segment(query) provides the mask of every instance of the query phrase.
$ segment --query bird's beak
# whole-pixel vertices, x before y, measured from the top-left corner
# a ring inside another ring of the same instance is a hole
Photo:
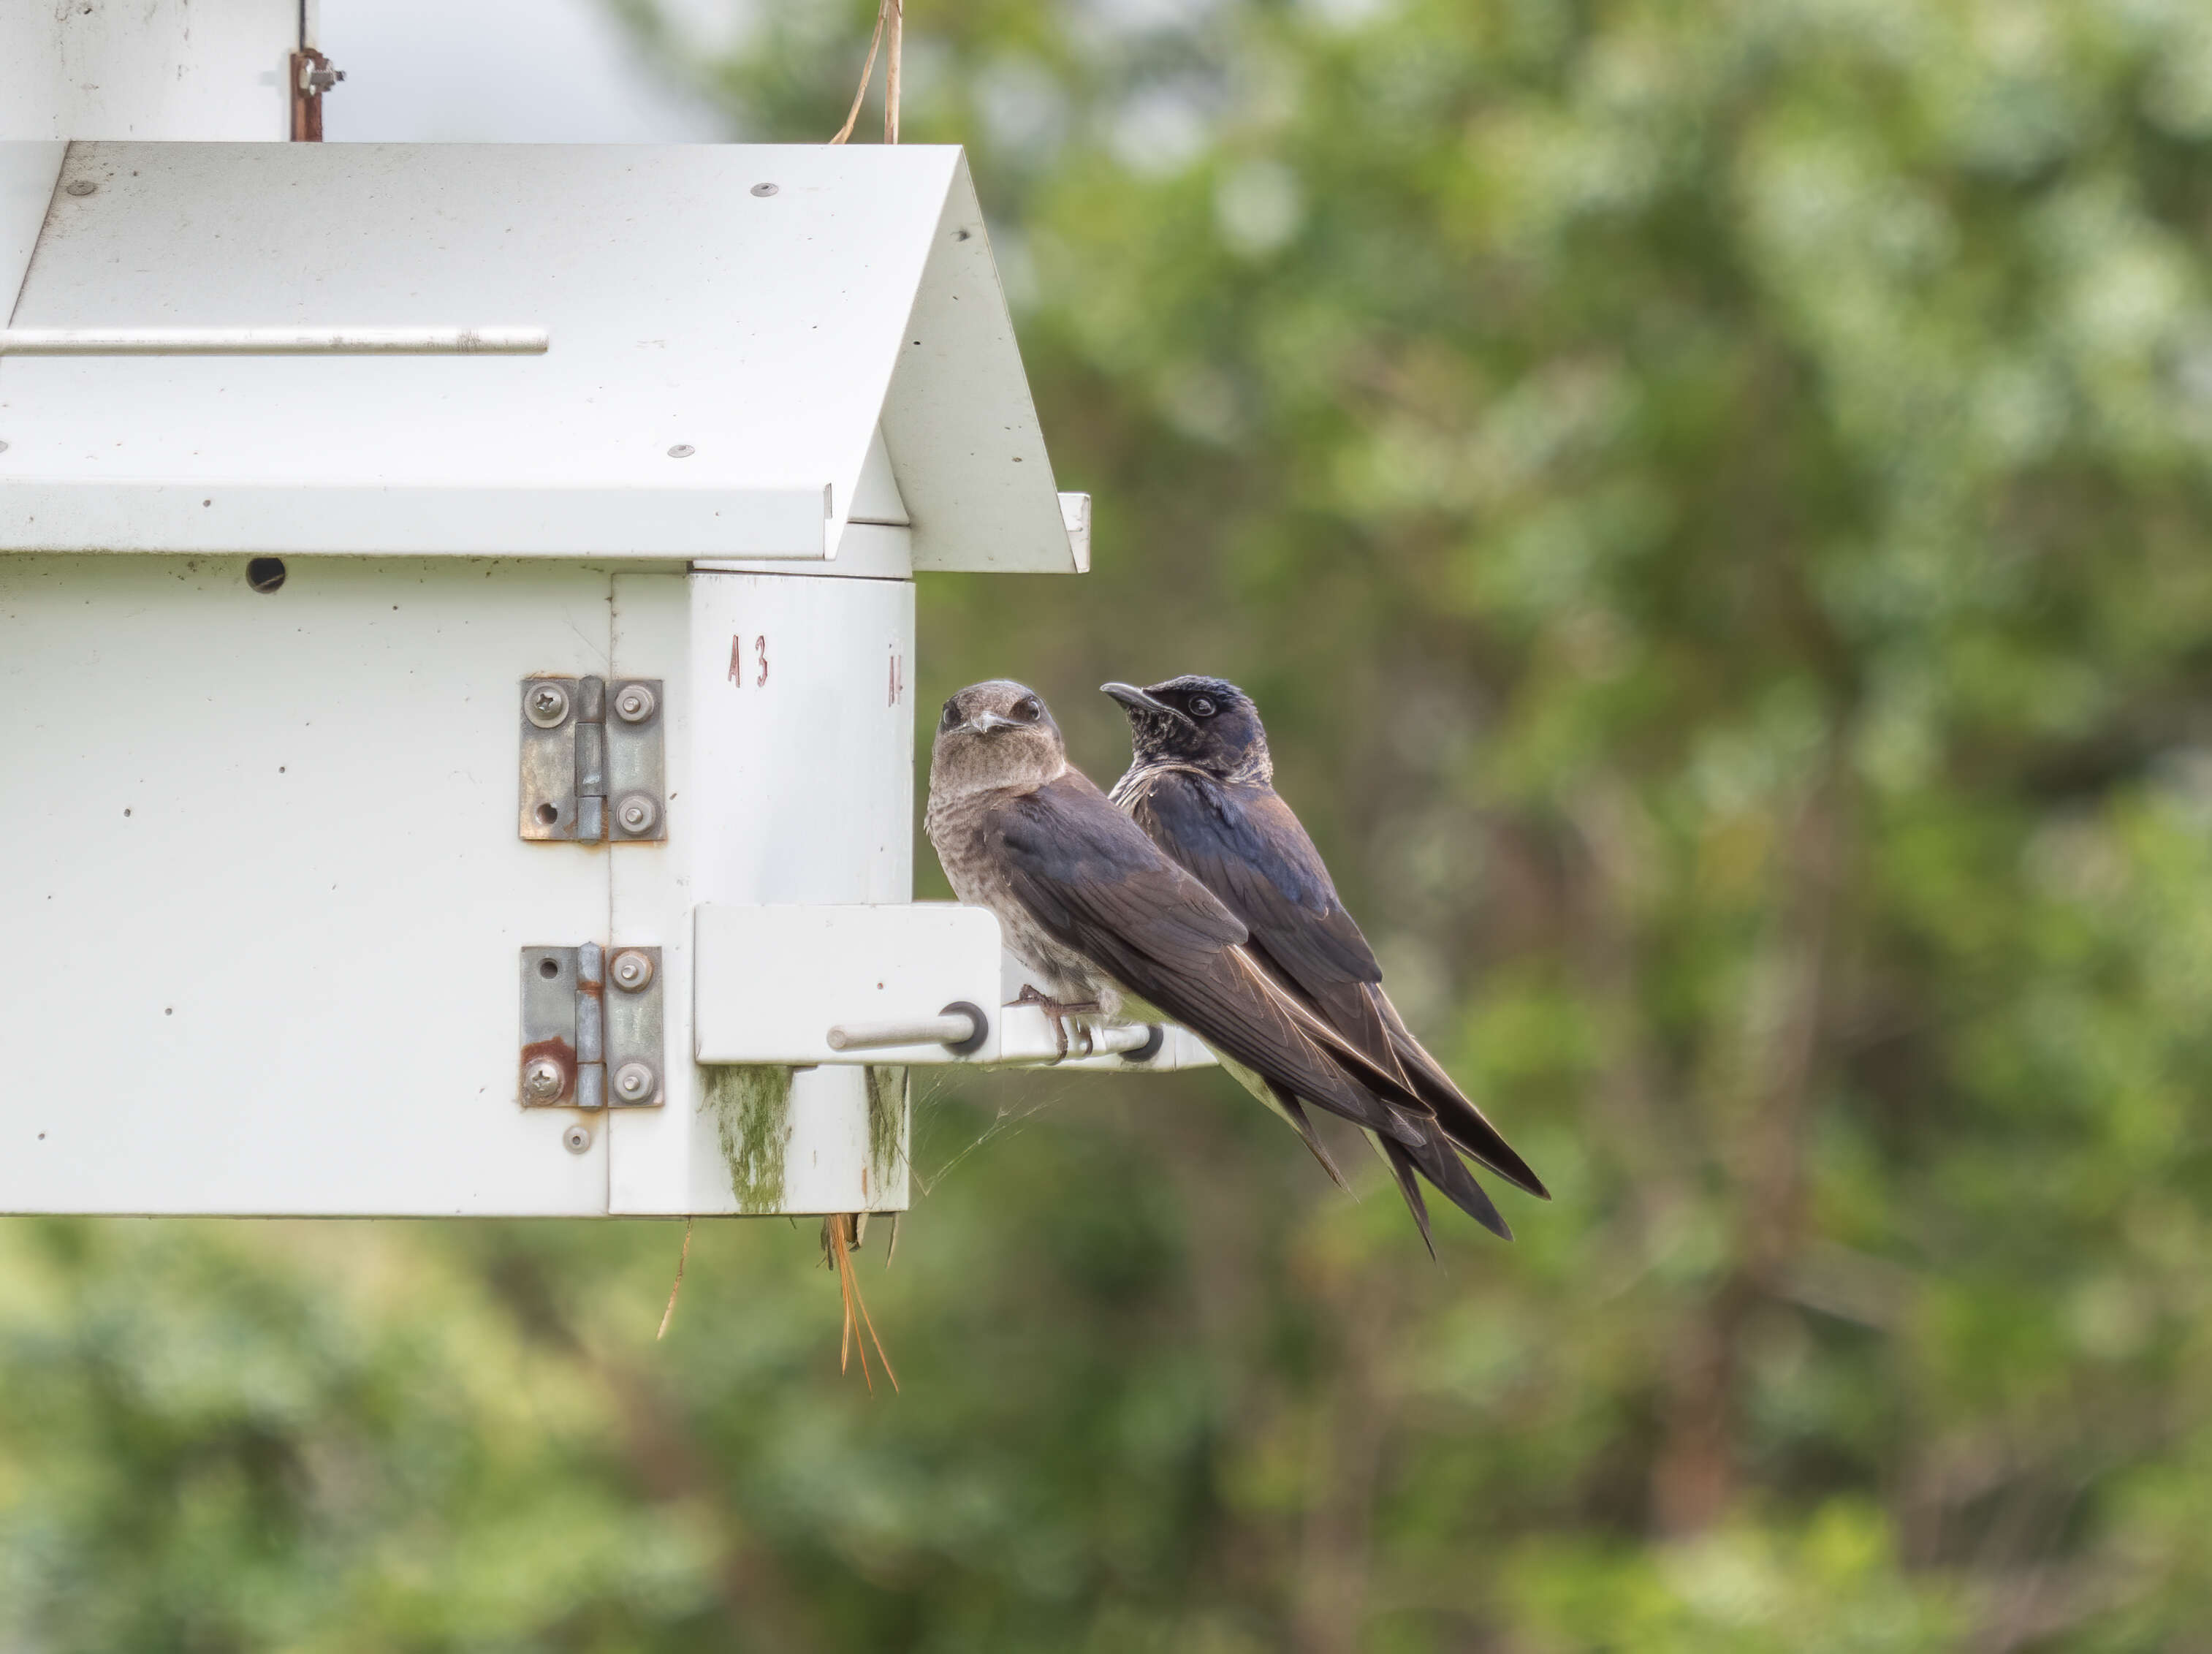
[[[1102,691],[1131,711],[1141,710],[1165,717],[1187,721],[1185,715],[1143,690],[1125,683],[1109,682],[1101,686]]]
[[[966,721],[966,727],[979,734],[987,734],[998,728],[1019,727],[1018,721],[995,713],[986,710],[977,712]]]

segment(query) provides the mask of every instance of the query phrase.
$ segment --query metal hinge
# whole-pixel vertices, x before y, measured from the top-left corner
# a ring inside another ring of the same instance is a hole
[[[661,841],[666,839],[662,680],[603,678],[591,676],[577,678],[538,676],[521,681],[520,834],[526,841],[581,842]]]
[[[611,960],[598,943],[573,947],[538,946],[521,949],[521,1044],[519,1070],[520,1100],[525,1107],[643,1107],[660,1105],[665,1098],[660,948],[625,947],[614,950]]]

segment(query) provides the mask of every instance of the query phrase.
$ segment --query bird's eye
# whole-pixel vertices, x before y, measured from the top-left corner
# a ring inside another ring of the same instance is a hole
[[[1212,717],[1218,709],[1212,699],[1204,695],[1193,696],[1187,703],[1188,709],[1193,717],[1203,719]]]
[[[1024,697],[1012,708],[1012,715],[1018,721],[1025,722],[1035,722],[1041,717],[1042,709],[1040,702],[1034,696]]]
[[[961,721],[957,699],[949,699],[943,706],[939,728],[950,729]]]

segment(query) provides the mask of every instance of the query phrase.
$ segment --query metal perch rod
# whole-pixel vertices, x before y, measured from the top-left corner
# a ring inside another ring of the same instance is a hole
[[[896,1022],[840,1024],[830,1028],[825,1041],[835,1051],[861,1050],[929,1043],[955,1046],[979,1041],[986,1030],[969,1012],[949,1009],[938,1016]],[[1101,1055],[1143,1050],[1157,1043],[1158,1036],[1152,1025],[1094,1025],[1079,1024],[1079,1038],[1087,1035],[1089,1044],[1082,1054]]]
[[[905,1021],[840,1024],[830,1028],[825,1041],[835,1050],[869,1049],[928,1043],[956,1045],[975,1039],[982,1031],[969,1013],[959,1012]]]
[[[543,327],[469,327],[0,328],[0,356],[402,355],[542,354],[550,347],[549,332]]]

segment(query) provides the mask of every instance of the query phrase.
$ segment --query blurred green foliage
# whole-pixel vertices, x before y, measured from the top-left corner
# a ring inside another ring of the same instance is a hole
[[[1243,682],[1267,713],[1282,786],[1318,836],[1407,1012],[1553,1183],[1551,1206],[1507,1195],[1516,1246],[1442,1223],[1437,1268],[1376,1183],[1354,1204],[1221,1078],[944,1081],[921,1100],[918,1200],[888,1274],[875,1231],[863,1274],[904,1392],[872,1395],[836,1372],[836,1294],[808,1225],[702,1225],[672,1333],[652,1341],[679,1241],[672,1225],[0,1225],[0,1649],[242,1650],[1788,1651],[2197,1649],[2212,1639],[2212,12],[2198,0],[911,0],[904,136],[969,145],[1061,483],[1097,497],[1097,575],[925,581],[922,707],[970,678],[1019,675],[1052,698],[1082,764],[1109,780],[1125,748],[1097,682],[1208,669]],[[819,141],[843,119],[872,7],[765,4],[729,29],[696,4],[625,0],[641,40],[757,139]]]

